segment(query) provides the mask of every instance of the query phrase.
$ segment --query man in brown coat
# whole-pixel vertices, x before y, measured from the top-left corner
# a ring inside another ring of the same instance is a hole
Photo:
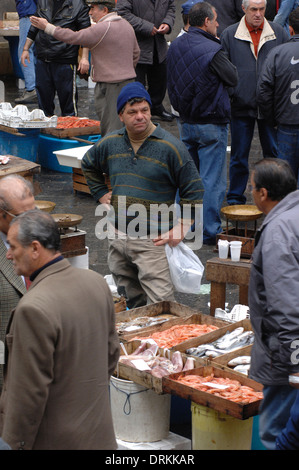
[[[50,214],[35,210],[27,212],[12,220],[7,238],[10,247],[6,256],[13,262],[17,274],[29,276],[32,284],[12,314],[8,326],[6,341],[7,356],[4,371],[4,385],[0,401],[0,436],[14,449],[78,450],[85,449],[115,449],[116,445],[110,408],[108,383],[117,363],[119,352],[119,343],[115,328],[114,304],[108,285],[101,276],[93,271],[74,268],[59,253],[60,235],[56,224]]]
[[[6,240],[7,234],[11,220],[16,216],[24,212],[35,208],[35,200],[33,194],[33,189],[31,183],[19,175],[13,174],[0,179],[0,394],[2,389],[3,379],[3,368],[4,358],[1,352],[4,348],[5,333],[7,325],[11,312],[16,306],[20,299],[26,292],[25,279],[16,274],[11,261],[6,258],[7,250],[8,246]]]

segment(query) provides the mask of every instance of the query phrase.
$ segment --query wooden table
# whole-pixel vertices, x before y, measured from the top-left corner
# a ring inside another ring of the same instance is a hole
[[[39,173],[41,168],[39,164],[29,161],[19,157],[9,155],[10,161],[4,165],[0,165],[0,178],[12,174],[18,174],[22,176],[33,184],[33,178],[34,174]]]
[[[231,261],[231,259],[222,259],[214,257],[206,262],[206,279],[211,282],[210,305],[210,315],[215,316],[215,308],[220,308],[225,309],[226,289],[226,284],[235,284],[239,286],[239,303],[243,305],[248,305],[248,290],[251,264],[250,260],[242,259],[238,262]]]

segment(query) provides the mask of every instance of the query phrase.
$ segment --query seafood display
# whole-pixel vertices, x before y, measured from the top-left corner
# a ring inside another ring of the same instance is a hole
[[[250,368],[251,360],[251,356],[239,356],[237,357],[232,359],[227,363],[228,367],[231,367],[234,371],[242,373],[247,376]]]
[[[184,365],[181,353],[177,351],[173,353],[171,359],[158,354],[158,345],[153,344],[147,348],[147,342],[143,341],[137,349],[131,354],[120,355],[119,362],[137,369],[146,371],[159,378],[169,374],[189,370],[194,368],[194,359],[190,357],[186,361]]]
[[[150,326],[153,326],[164,323],[164,322],[174,318],[174,316],[165,314],[164,315],[152,316],[145,316],[137,317],[131,320],[116,323],[116,329],[119,334],[125,332],[129,332],[134,331],[138,329]]]
[[[189,387],[192,387],[200,391],[204,392],[235,402],[235,403],[246,404],[259,400],[263,398],[263,393],[256,391],[251,387],[243,385],[237,380],[232,379],[225,377],[215,377],[213,373],[207,376],[203,376],[192,374],[180,375],[173,380],[181,383]]]
[[[252,330],[244,331],[244,327],[238,327],[231,332],[227,332],[222,336],[213,342],[208,344],[203,344],[196,347],[190,348],[186,350],[186,354],[189,354],[198,357],[204,357],[213,358],[222,355],[240,348],[246,346],[253,344],[254,338],[254,334]]]
[[[192,338],[201,336],[202,335],[218,329],[218,327],[214,325],[208,324],[183,324],[179,325],[176,325],[166,330],[156,332],[145,338],[135,337],[134,339],[140,340],[143,339],[150,339],[154,340],[159,347],[168,349]]]

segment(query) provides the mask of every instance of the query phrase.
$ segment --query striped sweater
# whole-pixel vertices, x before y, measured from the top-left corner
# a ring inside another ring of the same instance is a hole
[[[199,174],[191,157],[184,144],[165,130],[158,124],[154,131],[143,143],[135,154],[125,128],[118,130],[107,135],[86,152],[82,160],[82,169],[93,197],[97,202],[108,190],[103,174],[109,175],[112,191],[111,205],[115,215],[115,226],[120,230],[130,222],[136,219],[136,213],[127,213],[139,208],[131,204],[140,204],[144,210],[139,211],[138,222],[140,226],[140,231],[145,230],[148,235],[150,228],[152,234],[153,224],[160,234],[172,228],[172,209],[178,188],[180,197],[180,204],[183,209],[180,216],[187,218],[194,217],[195,205],[202,205],[203,187]],[[168,213],[170,208],[170,223],[160,213]],[[157,205],[161,211],[157,214]]]

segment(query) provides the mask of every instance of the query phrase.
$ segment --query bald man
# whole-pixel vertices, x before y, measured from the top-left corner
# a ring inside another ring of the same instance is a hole
[[[31,184],[21,176],[17,175],[10,175],[0,179],[0,393],[2,388],[3,376],[2,364],[4,360],[1,347],[4,343],[6,328],[11,312],[16,306],[20,299],[26,291],[25,280],[16,274],[13,267],[12,261],[6,258],[8,246],[6,240],[7,234],[11,220],[16,216],[24,212],[35,208],[35,201]]]

